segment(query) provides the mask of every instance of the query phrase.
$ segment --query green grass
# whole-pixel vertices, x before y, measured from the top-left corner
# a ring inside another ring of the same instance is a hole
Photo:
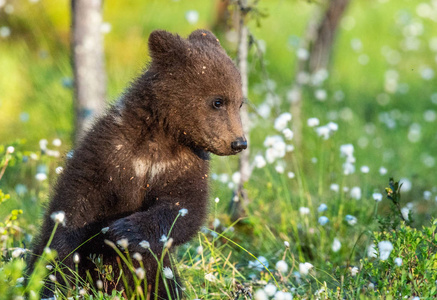
[[[427,66],[435,70],[437,53],[429,47],[435,25],[432,20],[418,16],[415,1],[352,1],[346,16],[356,24],[352,28],[342,25],[338,33],[328,79],[320,88],[327,90],[327,101],[317,101],[312,87],[305,87],[303,109],[303,145],[263,168],[255,168],[247,187],[251,201],[246,218],[233,224],[229,217],[228,209],[232,194],[232,174],[237,171],[237,158],[214,157],[212,174],[227,174],[227,181],[211,180],[211,217],[196,239],[179,249],[177,258],[180,273],[186,280],[187,299],[214,299],[233,298],[239,284],[251,289],[256,299],[266,299],[262,291],[266,283],[277,285],[277,289],[292,293],[295,299],[313,299],[317,290],[323,299],[373,299],[402,297],[428,299],[436,296],[436,275],[428,271],[437,269],[435,226],[437,188],[434,174],[437,145],[434,119],[425,120],[424,113],[435,114],[437,101],[431,102],[431,96],[436,93],[436,76],[428,80],[422,79],[421,72]],[[0,148],[1,168],[10,155],[5,174],[0,180],[0,189],[11,197],[0,204],[0,299],[15,299],[24,292],[25,284],[20,282],[25,265],[21,257],[12,257],[13,249],[28,247],[37,230],[56,175],[55,170],[64,159],[40,155],[38,144],[40,139],[60,138],[63,143],[59,150],[63,156],[70,150],[73,119],[72,91],[69,84],[72,74],[69,58],[69,1],[42,0],[35,4],[22,0],[13,2],[14,12],[8,16],[0,7],[0,27],[9,26],[12,35],[0,39],[0,144],[16,146],[12,155]],[[105,37],[106,66],[108,79],[108,102],[113,102],[131,80],[147,64],[147,37],[152,30],[160,28],[186,35],[198,27],[213,27],[215,1],[148,1],[105,1],[104,21],[111,23],[112,29]],[[260,1],[259,7],[268,14],[258,28],[253,20],[248,24],[255,38],[265,41],[266,49],[263,59],[269,77],[275,84],[274,92],[281,101],[266,120],[253,113],[267,98],[265,75],[261,73],[260,62],[252,49],[250,57],[250,97],[253,127],[251,133],[251,159],[260,154],[265,156],[267,148],[263,145],[265,137],[282,134],[274,129],[274,118],[291,108],[286,96],[294,81],[296,49],[290,42],[302,36],[315,5],[304,1]],[[412,182],[412,189],[402,191],[401,208],[411,202],[413,222],[389,227],[381,226],[381,220],[396,218],[388,198],[377,204],[371,196],[375,191],[384,194],[390,176]],[[388,260],[367,257],[368,245],[385,240],[391,241],[394,247]],[[332,121],[340,127],[325,141],[305,121],[316,116],[322,126]],[[345,176],[342,167],[346,157],[340,157],[340,145],[354,144],[355,173]],[[399,73],[398,84],[408,84],[408,92],[385,92],[385,77],[389,69]],[[403,49],[404,33],[419,28],[420,49],[412,51]],[[401,61],[391,65],[381,51],[388,47],[398,53]],[[197,25],[189,25],[185,19],[185,11],[195,9],[200,15]],[[225,33],[217,33],[231,56],[235,57],[236,45],[226,40]],[[258,270],[251,267],[259,256],[264,256],[269,265]],[[95,288],[86,290],[95,299],[112,298]],[[307,275],[299,275],[299,264],[307,262],[314,266]],[[49,178],[39,183],[34,176],[43,165]],[[289,267],[286,273],[277,272],[275,264],[283,259]],[[411,141],[413,124],[420,124],[420,139]],[[355,186],[361,189],[361,199],[352,199],[350,190]],[[363,42],[360,50],[352,50],[351,43],[355,38]],[[370,61],[364,66],[357,61],[362,54],[368,55]],[[335,252],[331,246],[336,237],[341,243],[341,248]],[[351,226],[345,219],[347,215],[355,216],[358,222]],[[323,226],[318,223],[319,216],[326,216],[330,221]],[[377,99],[380,94],[388,94],[389,101],[384,103]],[[345,97],[338,102],[333,95],[340,90]],[[396,266],[395,257],[403,257],[403,266]],[[286,169],[281,175],[275,168],[279,163]],[[317,210],[322,202],[329,208],[323,212]],[[301,206],[309,209],[309,214],[300,214]],[[360,172],[361,166],[369,166],[369,173]],[[340,192],[332,191],[331,184],[338,184]],[[378,170],[383,166],[388,174],[381,175]],[[26,186],[26,192],[19,193],[20,184]],[[430,200],[424,199],[424,192],[431,192]],[[352,277],[352,267],[358,267],[358,273]],[[294,172],[295,178],[288,178],[287,172]],[[221,225],[212,225],[217,218]]]

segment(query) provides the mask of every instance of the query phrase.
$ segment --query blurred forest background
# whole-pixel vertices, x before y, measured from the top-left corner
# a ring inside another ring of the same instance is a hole
[[[257,299],[267,299],[282,291],[286,297],[333,297],[356,299],[360,294],[378,298],[382,295],[430,298],[436,295],[435,274],[429,270],[437,268],[435,228],[430,225],[437,212],[436,160],[437,156],[437,0],[361,0],[339,1],[260,0],[246,2],[245,21],[248,31],[248,102],[246,106],[250,121],[250,180],[244,183],[248,205],[236,224],[231,212],[234,191],[241,182],[237,158],[213,157],[211,195],[213,215],[206,227],[215,232],[202,231],[198,240],[184,247],[179,255],[182,272],[192,280],[187,290],[191,298],[214,299],[230,297],[238,281],[249,287]],[[74,85],[71,50],[71,2],[64,0],[0,0],[0,142],[3,154],[0,188],[11,197],[0,206],[3,261],[6,265],[11,258],[8,248],[27,247],[38,227],[57,170],[74,144]],[[171,0],[115,1],[104,1],[101,32],[104,37],[104,62],[107,81],[106,100],[108,105],[115,102],[132,79],[146,67],[148,60],[147,37],[154,29],[163,29],[185,36],[197,28],[210,29],[217,35],[230,56],[238,61],[238,27],[234,17],[241,13],[238,0],[230,2],[197,0]],[[327,65],[312,69],[310,62],[314,50],[311,39],[318,27],[330,5],[336,1],[346,9],[340,13]],[[392,242],[395,248],[390,259],[378,259],[368,247],[385,240]],[[385,197],[389,176],[402,183],[400,203]],[[424,226],[429,226],[430,235],[414,246],[407,241]],[[395,257],[411,258],[410,263],[397,266]],[[287,272],[277,265],[278,260],[287,264]],[[269,290],[267,283],[275,284],[275,291]],[[305,273],[305,263],[312,263]]]

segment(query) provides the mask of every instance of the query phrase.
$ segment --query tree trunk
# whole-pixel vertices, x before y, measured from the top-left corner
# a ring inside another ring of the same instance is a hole
[[[295,95],[291,103],[291,112],[293,116],[293,126],[295,145],[297,149],[302,150],[301,146],[302,142],[302,89],[304,84],[298,80],[300,74],[306,73],[312,74],[322,69],[328,69],[335,37],[338,26],[350,0],[327,0],[325,10],[323,6],[318,7],[309,22],[304,36],[299,47],[308,51],[309,55],[307,59],[298,59],[295,73],[296,78],[292,89]]]
[[[104,62],[103,39],[101,31],[102,15],[102,0],[72,0],[72,52],[74,75],[74,92],[75,114],[75,143],[78,143],[86,131],[90,128],[95,117],[102,113],[105,107],[106,85],[106,79],[104,67]]]

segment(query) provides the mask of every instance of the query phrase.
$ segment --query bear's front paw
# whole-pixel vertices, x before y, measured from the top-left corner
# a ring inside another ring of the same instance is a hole
[[[102,231],[109,240],[116,243],[119,247],[125,250],[129,250],[131,252],[138,252],[142,253],[146,252],[146,248],[141,246],[141,242],[146,239],[139,231],[138,225],[136,226],[127,218],[123,218],[118,220],[111,224],[108,228],[104,228]]]

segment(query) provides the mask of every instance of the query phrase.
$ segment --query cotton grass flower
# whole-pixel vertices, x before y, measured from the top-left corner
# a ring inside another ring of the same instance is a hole
[[[320,123],[319,119],[317,118],[309,118],[307,121],[307,125],[310,127],[314,127],[319,125]]]
[[[354,226],[357,222],[357,218],[354,216],[350,215],[346,215],[345,219],[349,225]]]
[[[256,155],[254,159],[254,164],[256,168],[262,168],[266,166],[266,161],[262,155]]]
[[[63,211],[59,211],[57,212],[53,212],[50,217],[56,223],[61,224],[65,226],[65,213]]]
[[[142,261],[143,258],[141,254],[137,252],[135,252],[132,257],[139,262]]]
[[[288,247],[289,249],[290,245],[288,241],[284,241],[284,245],[287,249]]]
[[[285,129],[287,126],[289,121],[291,121],[292,117],[292,115],[291,114],[286,112],[287,113],[283,113],[277,117],[274,123],[274,127],[277,131],[281,131]]]
[[[264,288],[265,293],[269,296],[270,296],[270,297],[275,295],[277,288],[274,284],[268,283]]]
[[[145,277],[145,271],[142,267],[138,267],[140,268],[135,269],[135,273],[137,277],[139,280],[143,280]]]
[[[292,140],[294,135],[293,131],[291,129],[287,128],[286,127],[283,131],[282,129],[282,134],[283,134],[286,140]]]
[[[164,267],[163,269],[163,273],[164,277],[166,277],[168,279],[173,279],[174,277],[172,270],[168,267]]]
[[[25,253],[25,249],[21,248],[18,248],[14,250],[11,255],[13,258],[17,258],[21,256],[21,255]]]
[[[128,239],[124,238],[122,239],[121,239],[116,242],[118,246],[120,246],[122,249],[127,250],[128,248],[129,243]]]
[[[45,173],[39,172],[41,173],[38,173],[35,175],[35,179],[40,182],[45,181],[47,179],[47,175]]]
[[[384,175],[387,174],[387,169],[384,167],[380,167],[379,171],[380,175]]]
[[[78,253],[74,253],[73,257],[73,261],[75,264],[79,264],[80,260],[80,257]]]
[[[287,273],[288,269],[288,264],[283,260],[279,260],[276,264],[276,269],[280,272],[284,274]]]
[[[193,25],[197,23],[199,19],[199,13],[195,10],[190,10],[185,13],[185,18],[189,24]]]
[[[383,198],[383,195],[380,193],[373,193],[372,195],[373,199],[377,202],[381,202]]]
[[[306,207],[300,207],[299,209],[299,213],[302,215],[308,215],[310,213],[310,209]]]
[[[179,210],[179,214],[183,217],[188,214],[188,210],[185,208],[183,208]]]
[[[302,275],[307,275],[309,273],[310,269],[314,268],[312,267],[314,266],[310,263],[306,262],[304,263],[299,263],[299,273]]]
[[[358,274],[359,270],[359,268],[354,266],[355,267],[350,268],[350,272],[352,277],[354,277]]]
[[[269,298],[265,291],[263,289],[259,289],[255,292],[254,297],[254,299],[257,300],[268,300]]]
[[[338,252],[341,248],[341,243],[339,239],[338,238],[334,238],[334,240],[331,248],[333,252]]]
[[[248,267],[251,268],[256,269],[254,270],[260,271],[264,270],[264,269],[269,267],[269,264],[267,260],[264,256],[260,256],[254,261],[249,261]]]
[[[15,150],[16,149],[12,146],[8,146],[6,150],[7,155],[8,154],[12,154]]]
[[[356,200],[360,200],[362,195],[361,190],[361,188],[359,187],[354,187],[352,188],[350,193],[351,197],[352,198]]]
[[[340,188],[340,186],[338,184],[334,183],[330,185],[330,190],[334,191],[335,192],[339,192]]]
[[[326,225],[329,221],[329,219],[325,216],[321,216],[320,218],[319,216],[318,223],[322,226]]]
[[[288,172],[287,174],[288,178],[292,179],[295,178],[295,173],[293,172]]]
[[[168,239],[166,235],[162,235],[160,239],[160,242],[164,242],[163,243],[167,242]]]
[[[377,252],[376,245],[374,243],[370,244],[367,248],[367,256],[370,258],[376,258],[377,256]]]
[[[204,276],[206,280],[209,280],[207,281],[213,282],[217,280],[216,276],[212,273],[209,273]]]
[[[150,243],[148,241],[144,240],[139,243],[139,244],[142,248],[147,249],[151,248],[150,247]]]
[[[398,257],[394,259],[395,264],[399,267],[402,266],[403,262],[402,258]]]
[[[368,166],[362,166],[360,169],[361,172],[365,174],[369,173],[370,169]]]
[[[393,244],[389,241],[382,241],[378,243],[378,244],[380,260],[384,260],[383,261],[388,259],[393,249]]]

